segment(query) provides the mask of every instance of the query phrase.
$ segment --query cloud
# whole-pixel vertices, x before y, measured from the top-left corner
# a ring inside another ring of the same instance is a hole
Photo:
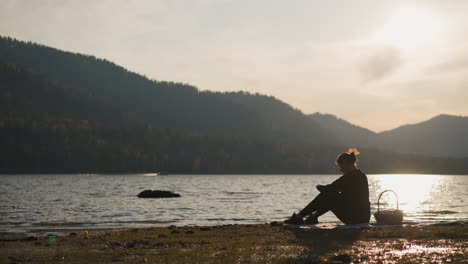
[[[403,60],[400,52],[397,48],[390,46],[385,46],[381,47],[378,47],[365,52],[358,61],[358,69],[364,80],[365,81],[376,81],[384,78],[388,76],[396,70],[403,62]]]
[[[426,72],[432,74],[442,74],[447,73],[456,72],[464,70],[468,70],[468,54],[460,54],[457,56],[449,59],[441,63],[431,66],[427,68]]]
[[[0,0],[0,34],[80,53],[90,54],[110,60],[131,70],[159,80],[186,82],[205,90],[230,91],[243,89],[275,96],[306,112],[329,112],[373,129],[387,129],[401,122],[413,122],[418,114],[423,115],[432,114],[438,111],[468,114],[468,105],[466,107],[468,58],[466,44],[468,33],[465,11],[468,1],[460,0],[447,1],[425,0],[447,19],[448,30],[441,46],[436,49],[417,49],[414,54],[387,44],[369,41],[385,22],[392,10],[400,6],[399,1],[374,1],[366,0],[344,1],[339,0],[321,1],[317,0],[273,1],[194,0],[188,1],[158,0]],[[407,114],[412,110],[415,116],[409,121]],[[350,100],[357,107],[348,107]],[[397,104],[402,106],[388,107]]]

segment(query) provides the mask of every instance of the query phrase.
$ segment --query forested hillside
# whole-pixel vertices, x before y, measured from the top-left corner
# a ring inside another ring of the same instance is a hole
[[[272,144],[259,140],[232,137],[210,136],[198,133],[183,133],[168,129],[162,129],[148,123],[144,124],[129,117],[97,96],[48,79],[27,69],[20,68],[15,65],[2,63],[0,67],[1,107],[0,137],[1,143],[1,172],[123,172],[168,171],[185,173],[194,172],[253,172],[300,171],[318,169],[317,164],[307,164],[300,157],[293,155],[286,144]]]
[[[189,85],[149,80],[106,61],[87,56],[72,54],[33,44],[2,38],[0,59],[0,173],[116,173],[168,171],[172,173],[339,173],[333,162],[338,153],[344,151],[352,142],[343,143],[335,139],[339,134],[330,133],[331,129],[305,115],[300,111],[270,96],[240,92],[223,93],[201,92]],[[468,159],[447,159],[376,151],[363,148],[361,167],[370,173],[468,173]],[[84,66],[88,61],[100,75]],[[12,60],[23,61],[23,66],[16,64]],[[26,67],[27,62],[38,68]],[[48,58],[53,66],[48,70]],[[42,72],[35,71],[44,67]]]
[[[299,111],[274,98],[268,97],[268,110],[272,113],[281,113],[275,118],[267,117],[262,105],[258,105],[245,99],[250,99],[259,101],[264,100],[264,96],[244,93],[244,102],[240,102],[233,97],[226,94],[207,91],[203,92],[192,86],[179,83],[151,80],[145,77],[129,71],[108,61],[89,56],[62,51],[52,48],[32,43],[27,43],[3,37],[0,40],[0,60],[30,69],[47,77],[77,88],[86,93],[104,98],[111,104],[140,121],[156,124],[160,127],[221,135],[244,136],[277,140],[286,142],[295,141],[328,145],[336,144],[336,140],[311,121],[307,121],[306,116]],[[287,114],[282,118],[282,113]]]
[[[369,130],[352,124],[348,122],[333,115],[329,114],[314,113],[314,114],[309,115],[309,118],[331,133],[335,137],[346,145],[351,146],[357,147],[361,147],[376,148],[379,141],[378,134],[374,132]]]

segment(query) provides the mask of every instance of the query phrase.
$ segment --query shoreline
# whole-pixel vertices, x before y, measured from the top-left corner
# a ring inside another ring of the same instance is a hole
[[[395,226],[379,228],[353,228],[315,229],[293,228],[278,221],[270,224],[253,224],[206,226],[176,226],[121,229],[75,233],[64,236],[44,236],[18,240],[0,241],[0,263],[126,263],[237,263],[332,263],[344,263],[348,260],[355,262],[380,263],[403,263],[440,262],[463,263],[468,252],[468,222],[454,222],[421,226]]]
[[[281,221],[274,221],[269,223],[261,222],[228,222],[223,224],[201,225],[178,225],[174,222],[147,221],[149,222],[134,222],[125,224],[119,223],[107,223],[101,224],[66,222],[44,222],[27,225],[21,225],[6,223],[0,223],[0,241],[19,240],[23,240],[29,237],[44,237],[49,235],[60,236],[67,236],[72,233],[95,232],[109,232],[117,230],[143,229],[146,228],[166,228],[170,227],[185,228],[197,228],[201,227],[206,228],[222,226],[229,226],[281,224]],[[462,224],[468,224],[468,219],[451,219],[452,220],[416,221],[405,221],[400,225],[393,226],[377,224],[374,220],[367,224],[355,225],[345,225],[339,221],[325,222],[321,222],[315,225],[308,225],[294,226],[284,225],[285,227],[294,229],[295,228],[305,230],[320,229],[324,230],[341,229],[365,229],[388,228],[399,226],[404,228],[413,227],[440,226]]]

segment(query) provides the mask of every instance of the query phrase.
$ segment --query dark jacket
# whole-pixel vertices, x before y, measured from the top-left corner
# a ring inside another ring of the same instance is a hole
[[[367,176],[361,170],[354,170],[342,176],[329,185],[321,186],[317,186],[318,190],[322,193],[324,192],[336,194],[336,200],[334,208],[332,210],[340,220],[348,224],[353,224],[369,222],[370,218],[370,210],[369,193]]]

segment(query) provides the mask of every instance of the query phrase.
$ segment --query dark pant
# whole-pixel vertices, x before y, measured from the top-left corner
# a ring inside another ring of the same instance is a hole
[[[347,224],[351,224],[368,223],[370,218],[370,212],[366,212],[363,210],[359,211],[351,208],[355,208],[357,206],[352,206],[349,202],[344,200],[339,193],[333,192],[322,192],[314,198],[300,213],[302,216],[306,216],[312,214],[317,217],[322,215],[331,210],[343,223]]]

